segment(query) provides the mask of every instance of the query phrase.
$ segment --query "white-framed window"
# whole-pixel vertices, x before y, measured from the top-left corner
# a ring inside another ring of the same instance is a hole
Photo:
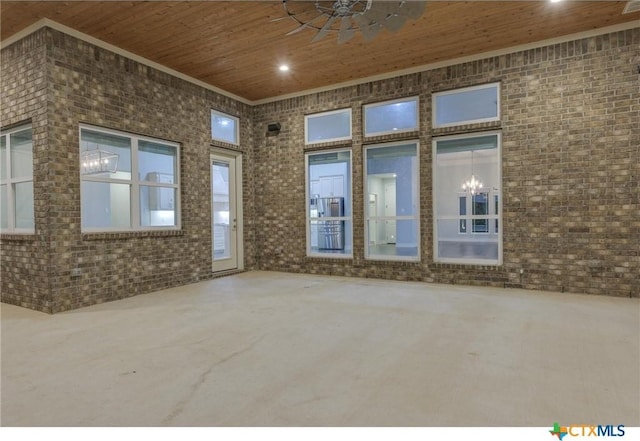
[[[86,125],[80,125],[79,165],[81,184],[81,230],[87,232],[131,231],[180,228],[179,144],[162,140]]]
[[[411,97],[376,103],[368,104],[363,107],[363,124],[365,137],[377,136],[381,135],[408,132],[419,130],[419,97]]]
[[[305,154],[307,208],[306,212],[307,228],[307,255],[339,258],[352,257],[353,243],[352,220],[352,181],[351,150],[325,151]]]
[[[417,141],[405,141],[398,143],[390,143],[365,147],[365,258],[381,260],[403,260],[416,261],[420,260],[419,194],[419,145]]]
[[[457,125],[496,121],[500,120],[500,82],[481,85],[434,93],[432,97],[433,101],[433,127],[436,128],[453,126]]]
[[[211,114],[211,123],[212,139],[235,145],[239,145],[239,118],[212,109]]]
[[[305,145],[320,143],[339,141],[352,139],[352,110],[350,108],[307,115],[305,115]]]
[[[33,153],[32,130],[31,125],[18,127],[0,132],[0,229],[1,233],[24,234],[33,234],[35,230],[34,209],[33,164]]]
[[[501,136],[500,132],[479,133],[435,138],[433,142],[433,206],[435,222],[434,227],[434,260],[438,262],[463,263],[489,265],[502,264],[502,232],[500,228],[501,204]]]

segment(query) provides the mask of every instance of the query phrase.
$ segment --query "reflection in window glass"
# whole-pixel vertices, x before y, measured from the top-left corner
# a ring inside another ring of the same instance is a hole
[[[418,97],[400,100],[396,100],[389,102],[372,104],[364,106],[364,116],[365,136],[371,136],[392,133],[399,133],[418,129]]]
[[[499,83],[492,84],[459,89],[443,92],[433,94],[434,106],[434,127],[439,127],[473,123],[487,121],[499,120],[500,116],[499,102],[499,96],[500,92]]]
[[[120,228],[127,229],[131,227],[130,196],[130,184],[124,184],[101,182],[81,181],[81,215],[83,228]]]
[[[81,195],[82,230],[86,231],[133,230],[162,228],[169,229],[179,228],[179,152],[177,144],[137,136],[105,129],[81,127],[80,144]]]
[[[1,132],[0,139],[0,225],[5,233],[33,233],[35,229],[34,206],[33,160],[32,128],[21,127]]]
[[[419,260],[419,200],[417,143],[402,144],[366,148],[366,181],[367,207],[365,207],[367,223],[367,259]]]
[[[308,144],[351,139],[351,109],[345,109],[334,111],[305,116],[305,136],[306,144]]]
[[[499,215],[498,207],[500,183],[499,134],[490,135],[449,137],[434,140],[435,163],[433,192],[437,234],[434,241],[436,261],[485,264],[499,263],[501,254],[501,243],[498,225]],[[463,190],[462,185],[472,176],[482,183],[481,191],[477,188]],[[492,222],[495,227],[490,229]]]
[[[307,211],[308,217],[307,242],[309,254],[317,254],[343,256],[351,255],[353,244],[351,218],[351,151],[344,151],[307,154],[308,171],[307,194],[309,195]]]
[[[231,144],[239,145],[239,118],[216,111],[212,111],[211,123],[212,133],[212,139],[224,142]]]

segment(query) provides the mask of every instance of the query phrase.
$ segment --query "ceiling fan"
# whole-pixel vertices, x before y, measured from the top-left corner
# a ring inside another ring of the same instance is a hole
[[[311,42],[317,42],[330,33],[338,33],[338,43],[344,43],[353,38],[357,31],[361,32],[366,41],[371,41],[383,28],[395,33],[401,28],[407,19],[416,19],[421,16],[425,8],[425,1],[406,0],[402,1],[375,0],[349,0],[313,1],[314,8],[300,6],[300,3],[312,3],[310,2],[297,2],[298,12],[294,11],[293,2],[283,1],[283,5],[287,16],[274,19],[278,20],[290,18],[299,25],[285,35],[291,35],[306,29],[312,29],[317,31]]]

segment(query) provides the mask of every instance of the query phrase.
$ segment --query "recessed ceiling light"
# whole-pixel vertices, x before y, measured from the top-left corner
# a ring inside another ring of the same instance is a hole
[[[557,3],[563,1],[561,0],[550,0],[551,3]]]
[[[286,72],[289,71],[289,66],[285,64],[283,64],[279,66],[279,70],[282,72]]]

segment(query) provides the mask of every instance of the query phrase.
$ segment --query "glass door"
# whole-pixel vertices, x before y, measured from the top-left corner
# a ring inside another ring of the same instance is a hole
[[[212,155],[211,170],[212,194],[212,256],[214,272],[238,269],[239,265],[238,251],[239,247],[238,220],[239,194],[237,182],[238,172],[238,158],[219,155]]]

